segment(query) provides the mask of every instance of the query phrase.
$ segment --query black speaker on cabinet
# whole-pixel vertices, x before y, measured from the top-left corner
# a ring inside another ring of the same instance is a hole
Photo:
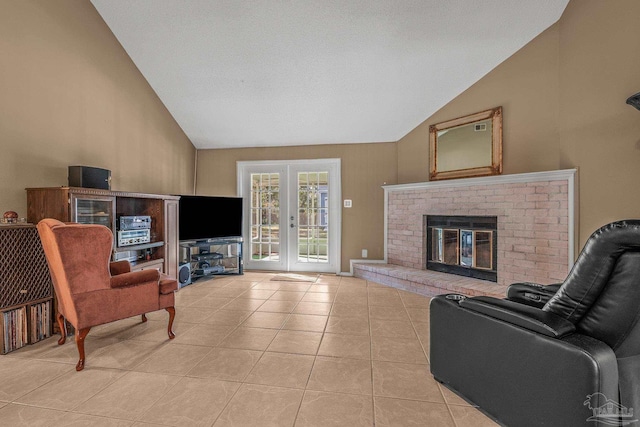
[[[94,167],[82,166],[68,166],[68,179],[70,187],[92,188],[110,190],[111,184],[111,171],[107,169],[103,169]]]
[[[191,284],[191,264],[189,263],[183,263],[179,265],[178,274],[178,278],[179,288],[181,288]]]

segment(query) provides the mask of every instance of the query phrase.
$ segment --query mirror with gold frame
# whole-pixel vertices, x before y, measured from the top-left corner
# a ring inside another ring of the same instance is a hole
[[[502,107],[497,107],[492,109],[429,126],[430,140],[430,180],[436,180],[496,175],[502,173]]]

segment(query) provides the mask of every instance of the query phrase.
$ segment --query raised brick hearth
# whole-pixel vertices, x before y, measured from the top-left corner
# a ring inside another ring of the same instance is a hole
[[[455,291],[470,294],[502,295],[509,284],[516,282],[556,283],[564,280],[574,260],[574,186],[575,170],[556,171],[398,185],[384,186],[385,196],[386,259],[380,264],[366,264],[354,260],[353,269],[354,275],[397,287],[431,295]],[[455,215],[496,216],[498,220],[497,283],[489,282],[425,270],[426,260],[424,215]]]

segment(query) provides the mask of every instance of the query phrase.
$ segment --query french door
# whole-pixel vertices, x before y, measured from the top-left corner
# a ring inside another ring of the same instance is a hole
[[[319,159],[310,160],[237,162],[238,183],[238,193],[243,199],[243,223],[245,240],[244,263],[246,268],[252,269],[288,271],[340,272],[340,237],[341,229],[340,159]]]

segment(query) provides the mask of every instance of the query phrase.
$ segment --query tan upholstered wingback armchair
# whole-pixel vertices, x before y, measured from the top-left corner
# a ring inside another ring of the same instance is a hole
[[[145,313],[165,308],[169,314],[168,333],[169,339],[173,339],[172,325],[175,316],[174,301],[174,293],[177,289],[177,281],[161,274],[156,270],[146,270],[131,272],[128,261],[110,262],[113,240],[112,232],[106,227],[100,225],[66,224],[54,219],[43,219],[37,226],[51,275],[57,299],[58,309],[57,320],[61,330],[60,346],[66,341],[65,319],[71,323],[77,330],[75,338],[79,354],[79,360],[76,366],[77,371],[83,370],[85,361],[84,341],[90,329],[95,326],[141,314],[143,323],[146,319]]]

